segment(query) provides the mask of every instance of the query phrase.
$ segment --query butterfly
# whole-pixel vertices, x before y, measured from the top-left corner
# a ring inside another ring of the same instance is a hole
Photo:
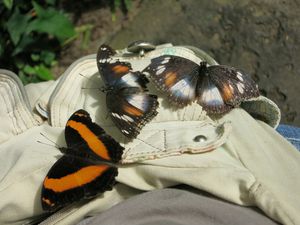
[[[224,65],[216,65],[208,66],[206,61],[200,62],[200,65],[183,57],[169,55],[165,55],[152,59],[150,64],[142,71],[145,73],[149,73],[156,87],[166,93],[170,101],[179,107],[183,107],[196,100],[209,114],[220,114],[225,113],[238,106],[242,101],[250,98],[259,96],[259,91],[257,86],[250,76],[232,67]]]
[[[101,76],[105,84],[103,91],[106,92],[106,104],[112,120],[122,133],[130,139],[134,138],[139,134],[142,127],[154,117],[156,116],[157,112],[158,103],[156,95],[148,94],[148,90],[146,89],[146,85],[149,81],[145,76],[145,75],[138,71],[134,72],[132,70],[131,64],[127,62],[122,62],[118,60],[115,60],[111,57],[117,53],[108,45],[100,45],[97,56],[97,65]]]
[[[115,183],[115,177],[118,175],[117,164],[121,159],[124,148],[110,136],[98,125],[91,120],[89,113],[82,109],[75,112],[67,121],[65,129],[65,138],[67,146],[60,149],[63,154],[50,169],[43,182],[41,197],[42,208],[47,211],[55,211],[71,203],[84,199],[91,198],[112,188]]]

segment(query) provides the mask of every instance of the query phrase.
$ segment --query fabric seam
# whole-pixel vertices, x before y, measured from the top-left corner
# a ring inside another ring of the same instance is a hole
[[[272,194],[274,193],[262,187],[264,186],[259,182],[258,183],[258,179],[254,176],[255,180],[256,180],[254,184],[253,183],[249,190],[251,194],[255,196],[261,196],[259,197],[263,196],[260,194],[265,193],[268,195],[272,196],[272,202],[277,204],[276,205],[280,208],[280,210],[283,214],[284,212],[285,217],[289,219],[289,220],[292,224],[296,225],[291,218],[286,212],[282,210],[283,208],[280,202],[280,201],[277,200],[276,195]],[[256,197],[255,200],[256,202]]]

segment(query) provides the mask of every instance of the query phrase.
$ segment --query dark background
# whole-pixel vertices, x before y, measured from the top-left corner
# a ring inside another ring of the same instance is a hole
[[[59,64],[54,70],[58,76],[73,62],[84,55],[96,53],[98,46],[103,43],[107,43],[116,48],[123,48],[133,41],[138,40],[146,40],[158,44],[169,42],[178,45],[192,45],[206,51],[220,63],[234,66],[250,73],[258,83],[261,93],[277,103],[282,112],[282,123],[300,126],[300,101],[298,96],[300,87],[299,77],[300,73],[300,0],[294,0],[176,0],[146,0],[142,1],[132,1],[128,15],[123,14],[119,9],[116,13],[116,21],[112,20],[111,9],[99,1],[78,1],[64,7],[72,15],[76,25],[87,24],[94,24],[88,49],[81,49],[79,39],[61,53]]]

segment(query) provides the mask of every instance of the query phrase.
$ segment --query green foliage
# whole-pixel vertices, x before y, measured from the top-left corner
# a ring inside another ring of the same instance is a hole
[[[127,15],[128,12],[131,7],[132,0],[111,0],[110,2],[110,6],[112,14],[112,21],[115,21],[116,19],[116,10],[117,8],[121,9],[122,13],[126,15]]]
[[[11,9],[13,4],[13,0],[3,0],[3,3],[7,9]]]
[[[35,31],[41,33],[47,33],[54,36],[55,37],[62,43],[68,38],[74,35],[75,35],[74,28],[70,21],[62,14],[55,9],[54,8],[50,8],[44,9],[39,5],[37,3],[33,2],[34,9],[37,15],[37,19],[33,21],[29,24],[27,28],[27,32],[30,32]]]
[[[26,0],[3,0],[0,4],[0,54],[0,67],[8,69],[17,72],[24,83],[36,82],[53,79],[50,69],[55,63],[56,54],[63,44],[76,35],[76,33],[73,25],[65,14],[55,8],[57,0],[30,1]]]

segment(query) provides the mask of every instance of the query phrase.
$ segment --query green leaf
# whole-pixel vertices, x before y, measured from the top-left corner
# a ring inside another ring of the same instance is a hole
[[[22,70],[23,69],[25,65],[24,61],[19,59],[20,58],[15,58],[14,61],[15,64],[19,70]]]
[[[34,1],[32,3],[35,11],[38,16],[44,16],[42,15],[46,12],[45,11],[42,7],[43,6],[41,6],[37,3]]]
[[[25,73],[24,74],[30,75],[27,77],[31,77],[31,79],[33,79],[37,81],[39,81],[34,78],[38,78],[40,80],[50,80],[54,79],[50,70],[42,64],[41,64],[33,66],[27,65],[21,70]]]
[[[20,53],[25,51],[27,46],[31,45],[32,44],[37,40],[35,39],[29,35],[23,35],[20,41],[14,50],[13,49],[12,56],[14,56]]]
[[[42,51],[40,55],[41,62],[42,60],[46,65],[51,66],[53,62],[55,59],[55,54],[53,52],[47,51]]]
[[[57,0],[46,0],[46,3],[50,5],[55,5],[56,1]]]
[[[36,19],[31,21],[28,26],[26,32],[29,33],[32,31],[35,31],[41,33],[47,33],[56,37],[61,43],[65,41],[66,39],[71,37],[75,35],[75,30],[73,25],[70,21],[65,15],[54,9],[50,7],[46,9],[44,9],[39,5],[35,2],[33,2],[34,8],[37,14],[37,18]]]
[[[41,79],[42,80],[50,80],[54,79],[54,78],[50,70],[42,64],[38,65],[34,67],[36,72],[37,77]]]
[[[131,7],[132,3],[132,1],[131,0],[125,0],[125,5],[128,11]]]
[[[13,0],[3,0],[3,2],[7,9],[11,10],[13,5]]]
[[[83,40],[81,44],[81,45],[83,49],[87,49],[88,46],[90,41],[91,34],[91,30],[86,30],[83,34]]]
[[[82,35],[82,39],[81,46],[84,50],[85,49],[88,47],[91,37],[91,32],[93,28],[93,25],[89,24],[84,24],[86,25],[82,25],[75,28],[77,35],[78,37],[81,33]]]
[[[121,0],[114,0],[114,2],[115,8],[119,8],[121,4]]]
[[[38,62],[40,59],[40,55],[38,54],[33,53],[30,55],[31,59],[35,62]]]
[[[37,76],[34,76],[30,79],[30,83],[37,83],[42,81],[44,81]]]
[[[29,17],[29,16],[21,14],[18,8],[17,7],[12,15],[11,15],[6,24],[7,25],[7,29],[12,40],[15,46],[17,45],[25,31],[28,23]]]
[[[30,75],[34,75],[36,73],[36,69],[33,67],[29,65],[25,65],[23,69],[23,72]]]

